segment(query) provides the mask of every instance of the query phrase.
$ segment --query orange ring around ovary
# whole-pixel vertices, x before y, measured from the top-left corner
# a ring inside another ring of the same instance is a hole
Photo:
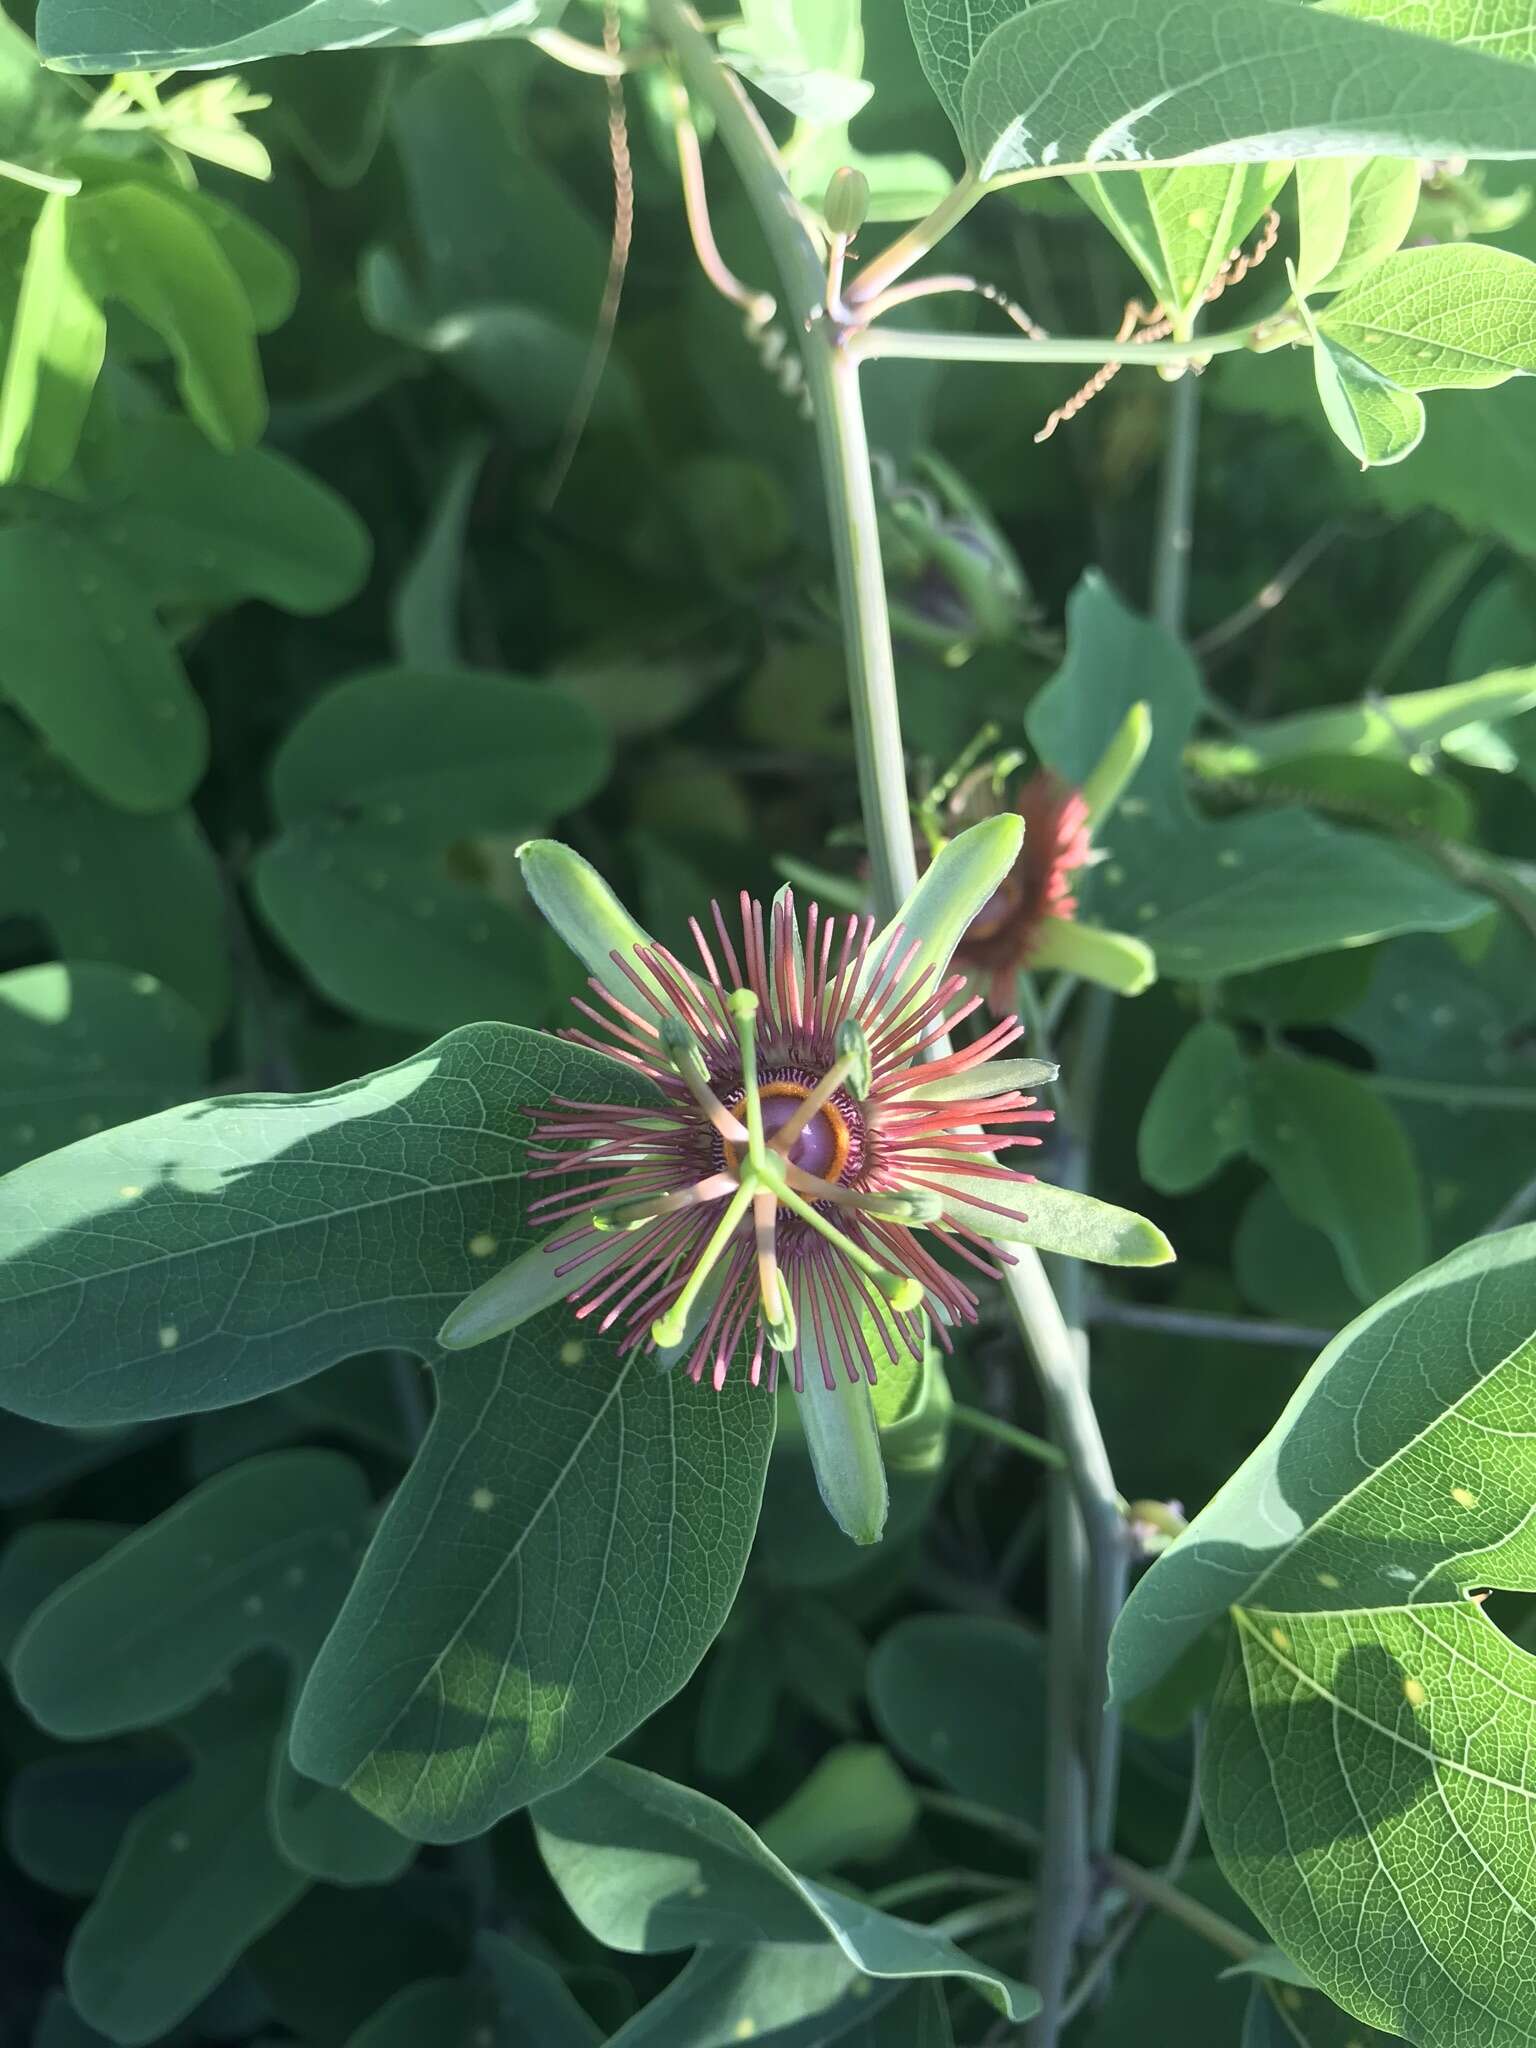
[[[848,1123],[836,1106],[830,1097],[815,1114],[826,1121],[833,1140],[834,1152],[830,1169],[820,1177],[833,1182],[839,1180],[848,1160],[852,1140]],[[760,1085],[759,1098],[764,1102],[773,1099],[805,1101],[812,1092],[809,1087],[793,1081],[779,1080]],[[724,1144],[725,1163],[731,1171],[739,1172],[745,1149],[726,1140]],[[732,1112],[740,1116],[742,1105],[737,1101]]]

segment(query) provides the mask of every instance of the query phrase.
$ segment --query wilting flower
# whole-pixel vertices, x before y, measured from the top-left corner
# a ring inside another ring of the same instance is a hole
[[[987,978],[987,1002],[997,1016],[1011,1014],[1017,1005],[1017,973],[1034,962],[1043,944],[1050,945],[1047,921],[1072,922],[1078,910],[1072,880],[1092,856],[1088,809],[1084,796],[1044,768],[1031,775],[1019,789],[1016,807],[1026,826],[1021,859],[974,919],[958,950],[959,961]]]
[[[543,1185],[529,1212],[544,1241],[461,1303],[440,1333],[450,1349],[485,1342],[564,1297],[580,1322],[617,1335],[620,1351],[651,1350],[720,1389],[738,1356],[751,1382],[774,1386],[782,1365],[807,1403],[806,1433],[828,1503],[850,1533],[878,1533],[878,1516],[849,1503],[864,1481],[828,1479],[840,1451],[826,1442],[833,1395],[857,1389],[863,1404],[831,1434],[845,1447],[861,1427],[879,1460],[868,1391],[886,1363],[922,1356],[928,1314],[940,1332],[977,1316],[977,1294],[955,1268],[995,1276],[1012,1257],[994,1241],[1013,1238],[1126,1264],[1168,1257],[1161,1233],[1127,1213],[1042,1184],[998,1161],[1001,1151],[1040,1142],[1031,1127],[1050,1119],[1027,1090],[1056,1075],[1046,1062],[998,1059],[1023,1033],[1011,1017],[953,1052],[940,1042],[980,1005],[948,967],[957,938],[1012,865],[1023,831],[1018,819],[1000,816],[952,840],[890,926],[810,908],[802,928],[787,889],[769,911],[743,893],[736,930],[717,905],[691,928],[700,963],[693,969],[641,931],[580,856],[551,842],[533,842],[520,853],[531,894],[592,970],[593,1001],[576,1003],[588,1026],[566,1034],[643,1075],[653,1093],[639,1104],[555,1098],[532,1109],[528,1178]]]

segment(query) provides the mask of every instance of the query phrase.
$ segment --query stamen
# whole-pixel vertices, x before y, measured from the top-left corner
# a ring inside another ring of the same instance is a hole
[[[778,1189],[778,1198],[783,1204],[837,1248],[854,1266],[868,1277],[892,1306],[900,1310],[912,1310],[922,1302],[923,1286],[909,1275],[890,1271],[824,1217],[808,1202],[786,1185]]]
[[[749,1181],[738,1186],[688,1279],[668,1309],[651,1324],[651,1336],[662,1350],[682,1343],[689,1311],[726,1248],[750,1205],[754,1189]]]
[[[840,1207],[907,1224],[930,1224],[942,1213],[942,1199],[929,1191],[859,1191],[836,1185],[792,1164],[787,1168],[790,1185],[796,1191],[816,1201],[829,1201]]]
[[[720,1173],[703,1179],[689,1188],[623,1202],[591,1214],[592,1227],[600,1231],[636,1229],[658,1217],[724,1198],[732,1194],[737,1184],[731,1175]]]
[[[777,1199],[772,1190],[760,1189],[753,1196],[754,1233],[757,1257],[761,1319],[773,1349],[781,1353],[791,1353],[795,1347],[797,1331],[793,1308],[778,1265],[776,1247]]]

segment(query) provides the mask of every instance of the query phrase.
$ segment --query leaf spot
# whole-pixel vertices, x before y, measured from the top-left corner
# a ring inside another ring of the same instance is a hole
[[[1158,906],[1154,903],[1144,902],[1137,907],[1136,915],[1139,921],[1146,923],[1155,919],[1159,914]]]
[[[1289,1651],[1292,1646],[1290,1637],[1277,1626],[1270,1629],[1270,1638],[1274,1646],[1281,1651]]]
[[[579,1365],[584,1361],[586,1354],[585,1345],[578,1340],[569,1340],[562,1345],[560,1353],[560,1361],[563,1365],[571,1367]]]
[[[1111,886],[1119,886],[1125,881],[1125,870],[1117,863],[1110,863],[1103,871],[1104,881]]]
[[[478,943],[483,943],[489,940],[491,936],[490,927],[483,922],[477,922],[469,928],[469,936],[472,941]]]
[[[1478,1506],[1478,1495],[1464,1486],[1456,1486],[1451,1489],[1451,1499],[1464,1509],[1470,1509]]]
[[[175,1347],[179,1341],[180,1335],[179,1328],[171,1323],[160,1327],[158,1337],[161,1348],[167,1350]]]
[[[487,1232],[480,1232],[470,1238],[467,1247],[471,1256],[478,1259],[485,1259],[490,1257],[496,1252],[498,1240]]]
[[[123,1199],[133,1199],[143,1194],[142,1186],[135,1184],[123,1184],[118,1189],[118,1196]]]
[[[752,2038],[757,2032],[756,2022],[750,2017],[743,2016],[736,2024],[733,2030],[734,2039],[745,2040]]]
[[[304,1584],[306,1577],[306,1569],[301,1565],[295,1564],[288,1567],[284,1574],[284,1581],[289,1587],[297,1589]]]
[[[1223,848],[1218,851],[1217,858],[1218,865],[1230,869],[1241,866],[1243,858],[1242,854],[1234,848]]]
[[[169,1836],[167,1845],[171,1852],[178,1854],[186,1852],[191,1846],[190,1836],[184,1830],[177,1830]]]
[[[242,1612],[249,1617],[254,1618],[262,1613],[264,1604],[261,1595],[253,1593],[247,1596],[242,1603]]]
[[[496,1496],[492,1490],[482,1485],[475,1488],[470,1495],[470,1505],[476,1512],[487,1513],[494,1506]]]
[[[1341,1582],[1337,1576],[1330,1572],[1318,1572],[1317,1577],[1317,1583],[1328,1590],[1336,1590],[1340,1588]]]
[[[1403,1695],[1411,1706],[1417,1708],[1423,1705],[1427,1697],[1426,1688],[1420,1680],[1411,1676],[1404,1679],[1402,1687]]]

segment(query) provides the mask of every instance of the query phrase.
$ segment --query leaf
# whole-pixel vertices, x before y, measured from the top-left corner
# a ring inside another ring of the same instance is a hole
[[[106,323],[101,310],[83,287],[71,260],[66,197],[52,194],[44,199],[31,235],[0,386],[0,481],[26,480],[43,486],[53,482],[70,466],[105,353]]]
[[[483,1928],[476,1938],[476,1958],[482,1972],[489,1978],[500,2009],[498,2048],[599,2048],[603,2036],[551,1965],[499,1932]]]
[[[274,803],[283,831],[254,864],[254,891],[265,918],[323,991],[342,1006],[382,1022],[431,1030],[475,1015],[537,1015],[548,983],[529,920],[486,891],[454,876],[449,850],[480,832],[522,835],[593,793],[608,772],[608,743],[590,712],[554,690],[486,672],[382,670],[336,684],[290,729],[273,766]]]
[[[426,2039],[436,2048],[471,2048],[490,2031],[484,2023],[480,2001],[473,1985],[458,1979],[423,1979],[402,1988],[384,2003],[375,2014],[348,2038],[347,2048],[413,2048]]]
[[[719,47],[727,62],[801,119],[813,124],[846,123],[870,100],[875,87],[859,75],[864,60],[859,0],[743,0],[743,24],[729,27],[719,38]]]
[[[1045,1656],[1041,1636],[1021,1624],[969,1616],[915,1616],[899,1622],[882,1636],[869,1665],[870,1706],[881,1732],[903,1757],[961,1796],[1020,1818],[1039,1822],[1044,1802]]]
[[[66,524],[114,561],[154,603],[220,607],[258,596],[293,613],[310,614],[331,610],[356,593],[367,572],[370,550],[368,531],[343,499],[288,458],[266,448],[220,452],[187,420],[162,415],[126,421],[118,427],[116,458],[109,473],[92,475],[89,500],[63,513]]]
[[[260,58],[363,46],[466,41],[481,37],[523,34],[558,22],[565,0],[507,0],[500,7],[486,7],[471,0],[390,0],[386,14],[363,18],[350,11],[345,0],[252,0],[233,18],[213,0],[198,0],[190,7],[167,8],[161,0],[140,0],[140,11],[104,14],[84,0],[46,0],[39,10],[38,41],[43,61],[60,69],[87,73],[190,68],[248,62]]]
[[[760,1824],[759,1835],[765,1846],[784,1863],[809,1873],[830,1871],[846,1863],[877,1864],[896,1854],[919,1821],[920,1800],[889,1753],[881,1744],[846,1742],[827,1752],[781,1805]]]
[[[1298,288],[1303,293],[1338,291],[1354,282],[1399,247],[1410,228],[1423,185],[1417,164],[1399,157],[1313,159],[1296,165],[1296,181],[1299,237]]]
[[[1313,8],[1276,10],[1269,0],[1180,0],[1040,0],[992,31],[976,54],[962,91],[960,133],[972,168],[987,181],[1032,168],[1364,155],[1522,157],[1536,153],[1536,77],[1479,52],[1375,27]]]
[[[189,413],[217,447],[233,449],[257,440],[267,419],[251,306],[238,276],[203,218],[177,194],[146,182],[124,181],[88,191],[76,201],[82,280],[94,297],[119,299],[166,341],[176,360],[178,389]]]
[[[1439,745],[1456,730],[1475,722],[1508,718],[1536,706],[1536,666],[1502,669],[1464,682],[1367,699],[1357,703],[1306,712],[1245,728],[1239,741],[1196,750],[1202,764],[1215,774],[1248,773],[1263,766],[1304,762],[1311,756],[1346,755],[1383,760],[1408,760]]]
[[[1416,853],[1369,835],[1334,828],[1297,809],[1276,809],[1211,825],[1196,817],[1185,790],[1183,754],[1201,704],[1199,678],[1186,652],[1157,627],[1130,614],[1101,578],[1085,577],[1068,604],[1068,658],[1030,706],[1026,726],[1039,757],[1069,782],[1080,784],[1102,751],[1104,731],[1113,730],[1136,700],[1151,702],[1154,738],[1106,833],[1107,859],[1079,876],[1080,920],[1091,926],[1104,917],[1151,945],[1163,975],[1203,981],[1416,928],[1455,929],[1483,915],[1478,898],[1449,884]]]
[[[1186,338],[1221,265],[1244,242],[1291,173],[1291,164],[1279,161],[1151,171],[1136,177],[1085,173],[1071,179],[1072,186],[1138,264],[1155,297],[1172,319],[1175,337]]]
[[[1369,1302],[1413,1273],[1423,1262],[1428,1250],[1423,1198],[1417,1168],[1404,1131],[1389,1106],[1361,1080],[1330,1063],[1267,1050],[1248,1065],[1251,1152],[1275,1180],[1292,1211],[1325,1232],[1337,1250],[1347,1278],[1360,1300]]]
[[[510,1257],[530,1236],[521,1223],[523,1135],[518,1107],[553,1093],[607,1101],[645,1100],[645,1087],[615,1063],[520,1028],[490,1024],[466,1027],[395,1067],[313,1095],[224,1096],[152,1117],[24,1166],[8,1179],[0,1243],[0,1321],[6,1330],[0,1396],[13,1411],[65,1426],[91,1427],[216,1408],[299,1382],[345,1356],[400,1346],[431,1357],[438,1323],[496,1257]]]
[[[1282,1982],[1270,1983],[1256,1982],[1250,1993],[1240,2048],[1387,2048],[1401,2037],[1389,2037],[1347,2015],[1316,1990]]]
[[[460,1841],[576,1776],[686,1682],[729,1611],[751,1543],[774,1420],[773,1403],[735,1374],[717,1396],[634,1352],[617,1361],[610,1342],[570,1339],[571,1322],[558,1314],[525,1327],[495,1354],[444,1363],[431,1431],[386,1516],[301,1700],[292,1746],[298,1768],[351,1794],[417,1840]]]
[[[396,588],[392,611],[394,638],[402,664],[423,669],[451,669],[462,660],[459,611],[469,516],[491,446],[488,436],[476,435],[463,442],[446,473],[415,557]]]
[[[224,895],[214,857],[189,811],[138,817],[97,801],[9,720],[0,722],[0,807],[5,813],[4,843],[0,845],[0,914],[36,916],[45,925],[59,953],[74,961],[105,961],[150,974],[188,999],[212,1026],[222,1021],[228,999]]]
[[[923,69],[934,91],[958,130],[961,122],[961,103],[964,86],[980,49],[989,34],[1019,12],[1019,0],[905,0],[908,20]]]
[[[33,1612],[64,1583],[112,1549],[127,1531],[120,1524],[53,1519],[34,1523],[14,1533],[0,1553],[0,1658],[8,1663],[13,1645]]]
[[[0,1172],[97,1130],[140,1116],[195,1094],[207,1079],[207,1029],[185,1000],[150,977],[103,963],[45,964],[0,975],[0,1098]]]
[[[1355,19],[1460,44],[1504,60],[1536,62],[1536,23],[1525,0],[1321,0],[1326,9]]]
[[[1536,264],[1512,251],[1479,243],[1400,249],[1339,294],[1315,317],[1317,330],[1400,389],[1487,388],[1536,369]]]
[[[539,1802],[533,1817],[538,1846],[551,1875],[577,1918],[598,1940],[629,1953],[656,1953],[750,1936],[757,1942],[800,1944],[830,1939],[859,1969],[876,1978],[960,1977],[1015,2021],[1033,2016],[1039,2003],[1029,1988],[963,1953],[937,1931],[906,1922],[793,1874],[737,1816],[700,1793],[611,1759],[597,1765],[566,1790]]]
[[[93,543],[49,524],[19,523],[0,529],[0,607],[8,626],[0,658],[0,688],[93,792],[133,812],[167,811],[182,803],[199,782],[208,758],[206,718],[172,646],[140,589]]]
[[[6,1848],[33,1881],[72,1897],[91,1899],[106,1880],[128,1825],[145,1806],[171,1788],[186,1773],[176,1762],[102,1751],[80,1756],[48,1757],[23,1767],[12,1779],[5,1814]]]
[[[1115,1696],[1126,1702],[1162,1680],[1232,1605],[1292,1614],[1362,1613],[1435,1603],[1460,1615],[1459,1589],[1494,1584],[1522,1587],[1530,1569],[1519,1550],[1531,1492],[1522,1475],[1530,1453],[1519,1430],[1532,1368],[1530,1334],[1536,1327],[1536,1225],[1474,1240],[1368,1308],[1324,1349],[1263,1443],[1134,1589],[1111,1646]],[[1272,1929],[1295,1959],[1329,1989],[1307,1951]],[[1412,1502],[1411,1537],[1393,1503]]]
[[[108,1878],[75,1929],[66,1958],[65,1983],[80,2016],[119,2043],[152,2042],[186,2017],[219,1982],[252,1941],[280,1918],[306,1890],[310,1880],[280,1857],[267,1832],[266,1793],[271,1744],[270,1695],[249,1687],[233,1698],[210,1701],[180,1723],[175,1731],[192,1758],[192,1772],[182,1785],[146,1808],[130,1823]]]
[[[335,1452],[302,1449],[255,1458],[204,1484],[62,1588],[35,1614],[11,1654],[11,1676],[21,1702],[49,1731],[77,1741],[157,1725],[205,1701],[245,1657],[275,1647],[294,1667],[294,1695],[352,1580],[370,1499],[360,1468]],[[273,1836],[280,1852],[307,1874],[341,1884],[389,1882],[409,1863],[414,1848],[347,1800],[297,1778],[286,1760],[286,1713],[275,1722],[269,1795]]]
[[[1249,1138],[1248,1066],[1235,1033],[1224,1023],[1208,1018],[1196,1023],[1185,1035],[1159,1079],[1146,1107],[1138,1137],[1138,1161],[1143,1178],[1160,1193],[1183,1194],[1209,1181],[1231,1159],[1245,1152]]]
[[[1425,410],[1417,397],[1394,386],[1363,361],[1327,339],[1320,330],[1315,333],[1312,354],[1318,395],[1325,415],[1337,438],[1364,468],[1394,464],[1404,459],[1419,443],[1425,431]]]
[[[928,2034],[918,2001],[935,2000],[942,2015],[944,1995],[936,1985],[902,1992],[900,1985],[869,1979],[831,1943],[701,1947],[670,1985],[611,2037],[612,2048],[735,2048],[743,2040],[763,2043],[765,2048],[827,2048],[839,2041],[851,2048],[915,2048],[950,2037]]]

